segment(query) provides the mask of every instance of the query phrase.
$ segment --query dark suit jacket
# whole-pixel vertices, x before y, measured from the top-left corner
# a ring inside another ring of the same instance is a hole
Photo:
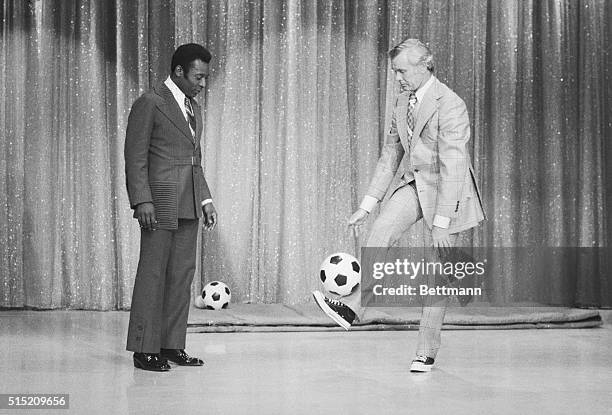
[[[137,99],[133,105],[129,116],[124,150],[127,187],[130,204],[133,209],[140,203],[153,202],[159,229],[178,229],[178,218],[196,219],[202,216],[201,202],[211,197],[201,164],[201,148],[199,142],[203,127],[200,107],[194,100],[192,103],[196,118],[197,129],[194,140],[187,121],[168,87],[163,82]]]

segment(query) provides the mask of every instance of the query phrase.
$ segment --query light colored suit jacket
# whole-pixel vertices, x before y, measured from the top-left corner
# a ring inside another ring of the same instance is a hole
[[[202,216],[201,201],[212,198],[201,165],[201,153],[200,138],[203,128],[200,106],[192,100],[194,112],[196,116],[196,130],[194,139],[186,119],[168,87],[161,83],[137,99],[133,105],[129,116],[124,151],[127,187],[130,204],[133,209],[140,203],[153,202],[159,229],[177,229],[179,218],[196,219]]]
[[[431,229],[435,215],[451,218],[449,227],[450,233],[456,233],[473,227],[486,218],[467,146],[470,136],[470,126],[466,105],[453,91],[434,77],[434,82],[427,91],[417,109],[414,134],[411,140],[408,131],[406,119],[408,109],[409,93],[401,93],[398,97],[393,113],[389,135],[385,138],[385,143],[367,194],[376,198],[382,200],[398,170],[403,172],[402,182],[392,191],[414,180],[425,222]]]

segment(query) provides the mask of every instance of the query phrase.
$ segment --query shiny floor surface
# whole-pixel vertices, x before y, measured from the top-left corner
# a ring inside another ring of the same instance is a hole
[[[128,314],[124,312],[4,311],[0,313],[0,393],[70,393],[70,410],[0,410],[0,413],[151,414],[449,414],[599,414],[612,413],[612,327],[608,325],[597,329],[443,331],[443,346],[433,371],[427,374],[411,374],[408,370],[418,332],[340,332],[187,334],[187,351],[204,359],[207,363],[201,368],[174,367],[169,373],[147,372],[133,368],[130,354],[124,350]]]

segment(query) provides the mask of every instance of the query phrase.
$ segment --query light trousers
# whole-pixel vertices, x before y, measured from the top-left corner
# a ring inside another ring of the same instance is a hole
[[[377,258],[385,258],[387,249],[392,246],[423,216],[416,189],[413,184],[406,184],[395,191],[388,201],[383,206],[381,212],[373,224],[369,235],[365,247],[378,250],[373,255]],[[427,296],[422,308],[417,345],[416,354],[435,358],[440,347],[441,341],[441,330],[449,298],[445,297],[429,300]],[[361,288],[361,283],[356,290],[348,296],[340,299],[361,318],[366,309],[362,307]],[[458,234],[450,234],[451,246],[455,245]]]

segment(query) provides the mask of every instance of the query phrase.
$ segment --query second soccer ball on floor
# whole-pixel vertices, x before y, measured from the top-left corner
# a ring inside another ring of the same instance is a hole
[[[218,310],[227,308],[231,300],[231,292],[228,286],[224,283],[220,281],[212,281],[205,286],[202,291],[202,296],[204,308],[214,310]]]

